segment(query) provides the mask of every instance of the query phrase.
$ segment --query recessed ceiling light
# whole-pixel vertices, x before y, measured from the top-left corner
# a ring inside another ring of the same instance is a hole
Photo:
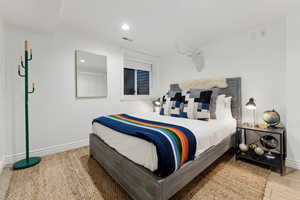
[[[129,31],[130,30],[130,26],[129,25],[125,23],[126,24],[123,24],[121,28],[125,31]]]
[[[85,60],[84,59],[80,59],[81,64],[82,63],[85,63]]]

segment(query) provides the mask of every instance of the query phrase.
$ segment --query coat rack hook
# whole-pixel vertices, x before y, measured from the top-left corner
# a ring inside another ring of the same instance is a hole
[[[30,49],[30,55],[29,53],[30,58],[29,56],[28,61],[31,61],[32,59],[32,49]]]
[[[25,75],[21,74],[21,67],[22,66],[18,65],[18,75],[21,77],[25,77]]]
[[[35,83],[32,83],[32,90],[33,91],[27,92],[31,94],[35,92]]]
[[[23,57],[21,55],[21,64],[22,68],[25,68],[23,60]]]

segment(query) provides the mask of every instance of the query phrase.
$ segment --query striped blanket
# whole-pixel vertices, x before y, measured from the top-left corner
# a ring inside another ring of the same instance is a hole
[[[117,114],[113,115],[103,116],[93,120],[93,123],[99,123],[110,128],[122,133],[137,137],[151,142],[156,146],[158,158],[158,169],[154,173],[161,177],[165,177],[169,175],[178,169],[185,163],[190,160],[194,160],[196,149],[196,139],[194,135],[191,131],[186,128],[180,126],[159,122],[142,119],[138,118],[125,114]]]

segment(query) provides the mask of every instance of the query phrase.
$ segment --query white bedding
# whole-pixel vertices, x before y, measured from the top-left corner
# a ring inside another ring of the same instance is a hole
[[[236,128],[236,121],[234,118],[230,118],[221,120],[214,120],[204,121],[173,117],[169,116],[163,116],[156,113],[147,113],[143,114],[131,114],[133,116],[144,119],[155,121],[163,122],[173,124],[185,127],[194,133],[197,141],[196,158],[203,152],[222,141],[226,137],[235,132]],[[110,146],[116,150],[121,154],[128,158],[134,162],[147,168],[152,171],[156,171],[158,162],[157,158],[156,147],[151,143],[142,139],[121,133],[97,123],[93,123],[93,132],[97,135]]]

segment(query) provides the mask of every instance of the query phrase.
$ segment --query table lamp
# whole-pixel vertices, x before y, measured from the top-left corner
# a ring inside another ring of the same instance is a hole
[[[254,111],[253,112],[253,124],[252,124],[254,128],[255,126],[255,114],[256,106],[254,98],[250,98],[248,102],[246,104],[246,109]]]
[[[161,105],[160,98],[157,98],[157,99],[153,101],[153,111],[155,112],[159,112],[159,109]]]

